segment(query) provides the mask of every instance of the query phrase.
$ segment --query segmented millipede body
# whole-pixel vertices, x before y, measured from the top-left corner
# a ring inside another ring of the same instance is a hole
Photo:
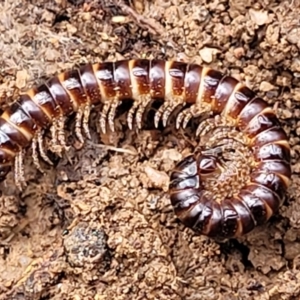
[[[23,168],[23,149],[32,144],[33,161],[40,170],[37,152],[46,162],[51,163],[43,148],[43,131],[51,128],[53,151],[59,153],[65,149],[64,128],[65,118],[76,112],[75,133],[80,142],[84,142],[83,134],[90,139],[88,123],[91,106],[101,103],[100,124],[101,131],[106,132],[107,126],[114,132],[114,121],[118,107],[125,100],[133,100],[127,115],[127,122],[130,129],[135,125],[141,130],[145,113],[150,104],[158,100],[161,104],[154,115],[154,124],[166,126],[173,115],[176,128],[185,128],[192,118],[201,119],[195,135],[199,137],[199,145],[194,154],[190,155],[177,164],[170,177],[169,191],[172,204],[179,219],[187,226],[202,234],[219,238],[235,237],[251,231],[255,226],[266,222],[282,203],[291,178],[290,151],[287,137],[273,111],[264,101],[242,83],[215,70],[194,64],[172,61],[138,59],[88,64],[76,69],[59,74],[40,86],[30,89],[6,110],[0,117],[0,180],[3,181],[14,163],[16,183],[19,187],[25,183]]]

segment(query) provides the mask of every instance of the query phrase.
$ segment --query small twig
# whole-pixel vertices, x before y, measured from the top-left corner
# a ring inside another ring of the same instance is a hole
[[[131,16],[141,28],[148,30],[151,33],[149,34],[158,35],[162,36],[165,32],[162,26],[157,22],[154,19],[148,18],[144,16],[139,14],[135,11],[131,7],[127,5],[121,0],[114,0],[114,2],[115,6],[119,7],[124,13]]]
[[[138,153],[134,151],[122,148],[119,148],[112,146],[100,144],[96,144],[90,141],[87,141],[86,143],[93,146],[94,147],[98,148],[102,148],[113,151],[122,153],[126,153],[132,155],[137,155]]]

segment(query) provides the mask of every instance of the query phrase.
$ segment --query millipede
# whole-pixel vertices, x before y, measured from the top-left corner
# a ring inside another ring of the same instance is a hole
[[[192,119],[200,119],[194,135],[200,140],[194,152],[177,163],[170,175],[169,189],[170,199],[176,215],[183,224],[200,234],[222,239],[238,237],[251,231],[255,227],[264,223],[277,211],[284,200],[291,180],[290,149],[287,136],[280,124],[273,109],[244,84],[236,79],[208,67],[176,61],[135,59],[89,64],[61,73],[42,84],[32,88],[18,98],[0,117],[0,181],[4,181],[9,171],[14,167],[16,186],[21,187],[25,182],[23,163],[24,150],[32,144],[33,163],[40,169],[39,156],[49,164],[52,164],[43,147],[44,131],[50,129],[53,144],[58,146],[53,151],[58,153],[66,149],[64,126],[66,118],[75,113],[75,134],[79,141],[84,143],[85,138],[90,138],[88,121],[91,109],[96,104],[101,106],[99,118],[101,132],[106,133],[108,128],[114,132],[116,112],[123,101],[130,100],[131,105],[127,112],[126,123],[131,131],[135,125],[137,129],[143,128],[143,119],[150,105],[156,102],[160,104],[155,112],[153,121],[156,128],[160,125],[166,127],[173,117],[173,127],[185,129]]]

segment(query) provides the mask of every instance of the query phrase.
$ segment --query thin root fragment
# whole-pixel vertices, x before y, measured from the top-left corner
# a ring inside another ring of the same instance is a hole
[[[128,149],[120,148],[119,148],[112,146],[101,144],[95,144],[94,142],[88,141],[87,140],[87,144],[90,145],[91,145],[96,148],[104,148],[104,149],[116,152],[124,153],[136,156],[138,153],[134,151]]]
[[[127,14],[131,16],[133,20],[137,23],[137,25],[144,29],[148,30],[151,34],[160,36],[164,34],[165,34],[164,28],[162,27],[160,23],[155,20],[139,14],[133,9],[129,6],[124,3],[124,1],[120,0],[113,0],[114,4],[119,7],[122,10],[124,14]]]

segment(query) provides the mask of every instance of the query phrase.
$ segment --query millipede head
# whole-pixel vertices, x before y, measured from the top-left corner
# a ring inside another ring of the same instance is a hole
[[[216,156],[212,155],[205,155],[201,153],[198,153],[196,156],[198,171],[198,173],[200,177],[202,180],[206,178],[207,177],[212,176],[219,173],[221,164],[221,162]]]
[[[196,153],[186,157],[176,165],[170,176],[169,190],[171,202],[174,208],[175,213],[182,223],[191,228],[195,226],[199,217],[198,208],[196,211],[192,211],[194,207],[199,207],[199,204],[205,211],[205,207],[200,204],[206,201],[202,180],[209,177],[217,171],[218,160],[217,157],[210,155],[204,155],[201,153]],[[205,220],[202,224],[206,224]]]
[[[200,152],[190,155],[186,157],[177,164],[171,174],[170,179],[170,186],[169,184],[170,191],[178,190],[182,190],[188,188],[198,188],[202,186],[201,181],[207,178],[212,176],[220,171],[221,162],[216,156],[212,155],[206,155]]]
[[[181,209],[188,208],[191,206],[191,203],[200,200],[198,199],[203,193],[203,181],[208,179],[219,173],[219,160],[216,156],[210,155],[205,155],[199,152],[199,153],[190,155],[186,157],[176,165],[170,176],[169,190],[171,198],[171,202],[174,207],[177,214],[180,214]]]

